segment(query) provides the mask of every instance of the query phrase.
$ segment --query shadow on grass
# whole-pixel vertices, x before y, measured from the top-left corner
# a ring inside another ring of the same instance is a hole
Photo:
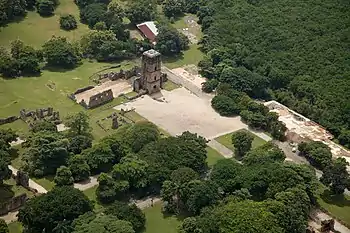
[[[329,204],[335,205],[341,207],[350,206],[350,200],[346,199],[344,195],[342,194],[337,195],[333,194],[328,190],[326,190],[319,196],[323,199],[322,200]]]
[[[186,218],[192,216],[188,213],[184,212],[178,213],[180,214],[175,214],[169,213],[165,211],[162,210],[162,214],[164,219],[174,217],[179,221],[183,221]]]
[[[171,57],[167,56],[164,55],[162,58],[163,62],[166,63],[172,63],[177,61],[180,60],[184,59],[184,56],[183,51],[182,53],[172,56]]]
[[[79,63],[75,66],[62,68],[62,67],[51,66],[46,64],[42,69],[42,70],[46,70],[52,72],[58,72],[62,73],[66,72],[71,71],[80,66],[83,63]]]
[[[12,185],[5,184],[1,184],[3,185],[0,185],[0,203],[3,203],[9,200],[13,197],[15,196],[15,194],[12,190]]]

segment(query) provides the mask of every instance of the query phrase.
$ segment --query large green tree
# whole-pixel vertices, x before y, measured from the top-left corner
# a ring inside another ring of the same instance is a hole
[[[57,169],[56,175],[54,179],[54,181],[57,186],[72,185],[74,183],[74,179],[73,179],[71,170],[67,167],[66,166],[62,166]]]
[[[159,25],[158,28],[158,34],[156,37],[157,44],[156,45],[156,49],[164,55],[168,55],[168,56],[176,54],[178,54],[182,51],[187,49],[189,45],[189,40],[186,36],[175,29],[167,25]]]
[[[76,155],[72,157],[71,157],[68,163],[69,164],[69,168],[75,181],[77,182],[85,180],[89,178],[90,174],[90,168],[86,161],[82,155]]]
[[[112,215],[118,218],[118,219],[127,221],[131,223],[135,232],[142,232],[145,226],[146,221],[145,214],[134,204],[131,205],[127,203],[123,202],[117,202],[119,201],[115,202],[106,209],[105,213],[109,215]]]
[[[320,180],[322,183],[330,187],[330,190],[335,194],[343,194],[345,189],[350,187],[350,179],[349,174],[347,170],[347,166],[350,164],[344,159],[346,158],[338,158],[335,160],[329,165],[325,168],[322,176]]]
[[[43,50],[44,56],[47,62],[47,65],[54,67],[63,68],[72,68],[76,66],[77,66],[81,59],[81,56],[78,45],[70,43],[65,37],[59,37],[53,36],[51,39],[46,42],[43,46]]]
[[[45,194],[31,199],[27,201],[23,208],[20,209],[18,215],[18,219],[29,232],[53,232],[53,229],[66,220],[69,223],[79,216],[87,212],[92,210],[93,206],[87,197],[79,190],[69,186],[65,186],[63,187],[57,187]]]
[[[155,4],[151,1],[142,0],[140,1],[135,1],[130,3],[126,10],[126,14],[130,21],[134,24],[142,23],[143,22],[147,21],[154,20],[156,13],[156,8]]]
[[[235,152],[236,156],[241,157],[243,157],[251,148],[254,137],[247,131],[239,131],[232,134],[232,144],[233,144],[235,148]]]

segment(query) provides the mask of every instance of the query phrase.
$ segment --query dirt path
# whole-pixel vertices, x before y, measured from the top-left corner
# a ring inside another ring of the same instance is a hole
[[[320,229],[321,227],[321,221],[325,220],[332,219],[332,217],[325,213],[319,210],[315,210],[310,214],[314,224],[316,225],[311,225],[314,227]],[[335,223],[334,230],[340,233],[350,233],[350,230],[345,226],[336,220],[335,219]]]
[[[206,144],[216,150],[222,155],[226,158],[232,158],[233,156],[233,152],[229,149],[215,140],[213,140],[215,139],[211,140]]]
[[[90,176],[88,180],[77,183],[74,183],[74,188],[78,189],[82,191],[86,190],[95,186],[98,185],[98,180],[97,182],[98,175],[94,176]]]

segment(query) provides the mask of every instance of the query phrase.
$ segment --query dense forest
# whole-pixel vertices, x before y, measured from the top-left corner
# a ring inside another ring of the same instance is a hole
[[[326,127],[338,138],[340,143],[346,146],[350,146],[350,24],[350,1],[340,0],[273,1],[245,0],[213,0],[200,7],[198,14],[204,35],[202,42],[203,48],[207,53],[207,57],[199,63],[202,73],[213,80],[228,83],[234,88],[256,98],[275,99],[321,124]]]

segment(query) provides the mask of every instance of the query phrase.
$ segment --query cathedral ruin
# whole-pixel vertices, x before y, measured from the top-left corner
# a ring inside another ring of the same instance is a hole
[[[140,92],[138,91],[143,90],[147,92],[145,93],[152,94],[158,92],[161,90],[165,78],[163,74],[161,72],[161,54],[155,50],[151,49],[143,53],[142,58],[142,62],[141,75],[135,79],[133,84],[133,88],[135,92]]]

